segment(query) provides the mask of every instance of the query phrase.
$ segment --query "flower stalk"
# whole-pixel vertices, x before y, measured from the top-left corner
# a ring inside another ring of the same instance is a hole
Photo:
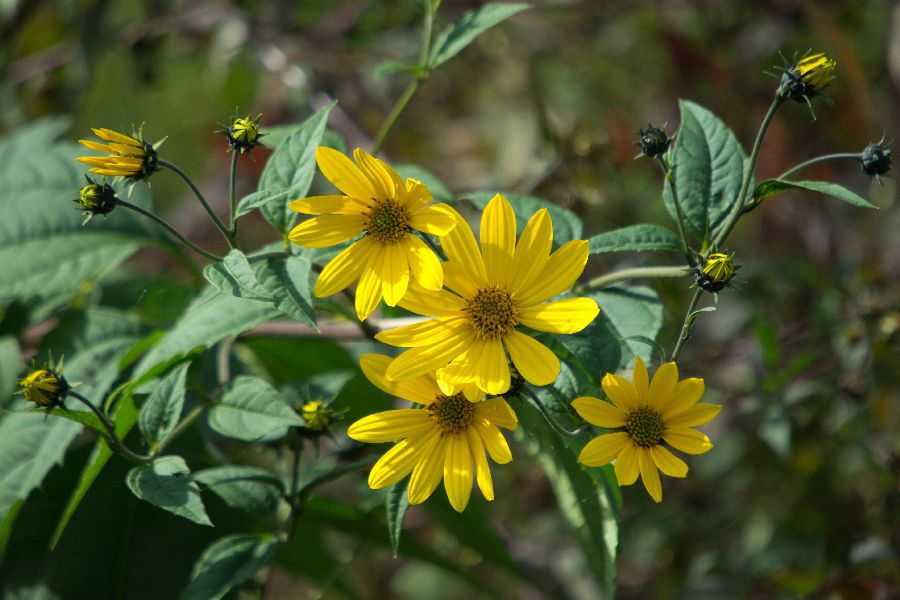
[[[187,173],[186,173],[175,164],[165,160],[160,159],[158,162],[159,167],[168,169],[180,177],[189,187],[200,202],[214,224],[219,230],[225,238],[231,248],[235,248],[235,242],[233,234],[223,223],[212,209],[210,205],[202,193]]]
[[[121,199],[117,199],[116,203],[121,206],[136,212],[154,221],[194,251],[204,257],[214,261],[221,261],[223,258],[207,251],[190,240],[182,234],[170,224],[160,217],[142,208]]]

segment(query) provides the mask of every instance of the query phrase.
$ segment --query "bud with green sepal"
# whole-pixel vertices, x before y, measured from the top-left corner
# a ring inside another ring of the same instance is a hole
[[[823,53],[808,54],[792,64],[785,62],[777,94],[780,99],[792,99],[798,102],[805,102],[809,107],[815,120],[815,114],[812,110],[811,100],[816,97],[821,97],[830,103],[830,99],[824,95],[823,91],[835,77],[836,62]]]
[[[259,130],[261,114],[254,119],[248,115],[244,117],[234,117],[228,126],[224,126],[219,132],[227,138],[230,149],[239,153],[247,153],[251,151],[256,147],[262,145],[260,138],[264,136]]]
[[[880,176],[889,172],[892,167],[892,150],[884,145],[884,137],[880,142],[870,144],[865,148],[860,156],[860,160],[863,171],[868,175],[873,176],[880,182]]]
[[[673,139],[668,136],[664,130],[665,125],[661,128],[656,127],[648,123],[647,129],[641,129],[638,133],[639,138],[635,143],[642,151],[634,158],[640,158],[642,155],[650,158],[657,158],[663,156],[667,151]]]
[[[711,253],[707,259],[696,267],[696,285],[708,292],[717,293],[727,286],[740,266],[733,263],[733,254],[729,255],[724,253]]]
[[[109,184],[96,182],[86,175],[87,184],[81,188],[78,198],[73,199],[74,202],[78,203],[85,217],[84,224],[96,215],[106,215],[112,211],[115,207],[118,199],[114,189]]]

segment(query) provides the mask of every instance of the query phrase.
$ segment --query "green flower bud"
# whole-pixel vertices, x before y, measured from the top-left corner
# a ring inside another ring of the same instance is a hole
[[[738,267],[733,262],[733,257],[723,253],[711,253],[703,264],[697,266],[696,282],[698,286],[707,291],[712,292],[719,292],[729,283]]]
[[[656,158],[663,155],[668,149],[672,141],[663,129],[658,128],[648,123],[647,129],[642,129],[638,131],[639,138],[635,145],[639,146],[641,150],[641,154],[650,158]]]
[[[259,140],[264,134],[259,133],[259,121],[262,115],[258,115],[255,120],[248,115],[242,118],[235,117],[231,122],[229,126],[224,128],[219,132],[226,136],[231,149],[240,153],[250,152],[254,147],[262,145]]]
[[[779,97],[808,103],[811,98],[822,94],[822,90],[826,88],[835,77],[836,62],[828,57],[823,53],[817,53],[803,58],[794,64],[784,69],[778,92]]]
[[[306,429],[317,433],[321,433],[330,425],[333,415],[331,409],[319,400],[304,403],[301,409],[301,415],[306,423]]]
[[[864,150],[860,159],[863,171],[868,175],[878,177],[890,171],[892,166],[892,150],[884,146],[881,141],[877,144],[873,143],[868,145]]]
[[[69,390],[68,384],[62,375],[50,369],[37,369],[18,382],[25,399],[41,407],[48,408],[61,405]]]
[[[74,199],[74,202],[78,203],[83,213],[86,217],[85,223],[96,215],[105,215],[111,212],[116,206],[117,198],[115,191],[111,186],[105,183],[98,183],[86,176],[87,184],[80,191],[79,197]]]

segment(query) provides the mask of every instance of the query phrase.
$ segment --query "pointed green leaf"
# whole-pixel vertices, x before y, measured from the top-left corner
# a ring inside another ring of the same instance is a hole
[[[212,526],[201,500],[199,486],[192,480],[190,470],[181,456],[165,456],[156,459],[153,463],[136,467],[130,470],[125,481],[134,495],[147,502],[181,517],[202,525]]]
[[[270,297],[274,301],[277,308],[292,318],[318,330],[310,285],[310,277],[311,261],[306,255],[296,255],[287,257],[260,261],[254,264],[254,269],[260,283]]]
[[[194,479],[205,491],[209,491],[220,497],[228,506],[248,513],[258,515],[262,513],[275,511],[281,502],[280,481],[271,473],[263,469],[247,466],[228,465],[201,470],[194,474]]]
[[[433,69],[447,61],[461,51],[477,38],[479,34],[524,10],[530,8],[530,4],[522,3],[487,3],[479,8],[465,12],[459,18],[446,28],[435,38],[429,60],[429,68]]]
[[[259,282],[248,259],[240,250],[232,249],[221,262],[215,262],[208,265],[203,269],[204,277],[215,287],[224,293],[243,298],[267,301],[272,299],[271,295]]]
[[[876,206],[857,194],[836,183],[817,181],[794,181],[775,179],[771,179],[762,182],[758,185],[754,193],[754,199],[758,202],[791,189],[799,189],[817,192],[834,197],[856,206],[868,208],[877,208]]]
[[[269,564],[279,543],[274,535],[263,534],[259,535],[231,535],[216,541],[205,550],[194,567],[189,583],[182,596],[182,600],[217,600],[223,597],[234,587],[249,580],[262,568]]]
[[[388,531],[393,557],[396,558],[398,554],[401,534],[404,519],[409,507],[408,492],[408,478],[393,485],[389,488],[386,498],[386,514]]]
[[[232,381],[221,398],[210,411],[208,421],[211,427],[219,434],[249,442],[276,439],[284,436],[290,426],[302,426],[305,422],[287,403],[279,392],[263,379],[249,376],[240,376]]]
[[[190,363],[184,363],[175,369],[159,382],[141,409],[139,420],[139,427],[144,437],[152,449],[156,448],[168,435],[177,424],[180,418],[184,404],[186,377]]]
[[[678,235],[667,228],[652,224],[640,224],[629,226],[590,237],[590,254],[596,254],[612,252],[635,251],[641,252],[648,251],[662,251],[680,253],[682,249]]]
[[[621,346],[621,366],[632,365],[635,356],[639,356],[646,362],[650,361],[653,348],[638,340],[639,335],[654,340],[662,326],[663,308],[658,296],[652,288],[641,286],[610,287],[591,294],[600,307],[600,316],[598,321],[607,327]]]

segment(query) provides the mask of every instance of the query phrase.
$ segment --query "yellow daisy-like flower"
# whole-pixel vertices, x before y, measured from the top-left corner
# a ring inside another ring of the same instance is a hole
[[[455,213],[444,203],[429,205],[432,199],[426,185],[412,179],[403,180],[388,164],[357,148],[353,153],[356,164],[336,150],[320,146],[315,154],[320,171],[344,194],[319,196],[292,201],[289,206],[297,212],[319,216],[303,222],[292,229],[288,239],[299,245],[312,248],[322,248],[342,243],[362,233],[363,237],[344,250],[328,263],[318,277],[314,290],[316,297],[326,297],[341,291],[357,280],[356,310],[359,320],[367,318],[383,298],[388,306],[396,306],[408,289],[411,275],[424,289],[441,290],[444,277],[440,262],[432,250],[412,230],[444,237],[456,224]]]
[[[25,399],[41,407],[50,408],[60,405],[68,392],[68,384],[63,376],[49,369],[37,369],[18,382]]]
[[[493,484],[486,453],[497,464],[506,464],[512,460],[510,449],[499,427],[514,431],[518,425],[517,417],[505,400],[499,397],[472,403],[460,393],[449,396],[442,391],[432,374],[397,382],[389,381],[385,374],[391,363],[390,357],[372,354],[361,357],[360,362],[363,371],[373,384],[391,395],[423,405],[424,409],[402,409],[385,411],[362,418],[351,425],[347,433],[353,439],[369,443],[398,442],[375,463],[367,480],[371,488],[379,489],[395,484],[411,473],[408,489],[408,499],[411,504],[423,503],[442,480],[449,500],[455,510],[463,512],[469,500],[474,478],[487,501],[494,500]]]
[[[637,357],[632,381],[612,374],[605,375],[601,383],[605,393],[612,400],[612,404],[593,397],[579,397],[571,403],[582,418],[596,426],[619,430],[599,436],[588,442],[577,459],[586,466],[599,467],[614,461],[615,472],[619,485],[629,485],[635,482],[639,474],[650,496],[658,503],[662,500],[662,492],[659,470],[668,476],[684,478],[688,471],[688,466],[668,450],[663,443],[688,454],[702,454],[714,447],[707,436],[693,428],[708,422],[719,413],[721,405],[698,403],[704,392],[704,381],[698,378],[690,378],[679,381],[675,362],[663,364],[655,373],[652,382],[648,382],[648,372],[642,360]]]
[[[413,284],[399,305],[415,313],[436,318],[379,333],[375,339],[391,345],[411,348],[394,361],[386,374],[390,380],[402,380],[438,370],[438,380],[445,386],[473,381],[486,393],[494,395],[505,393],[510,388],[510,373],[506,351],[522,378],[536,385],[547,385],[556,381],[560,368],[559,360],[552,351],[518,328],[524,326],[538,331],[569,334],[583,330],[597,315],[600,309],[592,298],[576,298],[547,302],[551,298],[569,289],[583,271],[588,255],[588,242],[583,240],[570,241],[551,254],[552,234],[551,219],[546,209],[539,210],[529,221],[517,243],[515,217],[510,203],[498,193],[487,205],[482,216],[479,247],[469,226],[458,216],[460,224],[441,240],[449,260],[443,266],[447,290],[430,291]]]
[[[152,145],[140,139],[103,128],[91,129],[97,137],[108,142],[107,144],[89,140],[79,140],[81,144],[89,149],[109,153],[104,157],[88,156],[75,159],[92,167],[89,172],[101,175],[112,176],[119,176],[139,180],[149,177],[158,167],[158,156]]]

